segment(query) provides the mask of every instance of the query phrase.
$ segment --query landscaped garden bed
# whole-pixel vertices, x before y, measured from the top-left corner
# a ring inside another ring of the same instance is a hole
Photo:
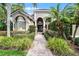
[[[78,55],[78,53],[76,53],[75,48],[75,47],[70,46],[72,45],[70,41],[69,43],[69,40],[66,40],[60,36],[55,35],[57,34],[54,35],[53,31],[51,35],[50,32],[46,31],[44,34],[45,38],[46,37],[48,44],[49,45],[47,45],[50,50],[51,50],[53,54],[60,56],[67,56]],[[53,36],[52,37],[52,35],[53,35]]]
[[[68,44],[64,39],[60,38],[52,37],[54,38],[49,38],[48,41],[48,46],[50,50],[51,48],[51,50],[54,54],[64,56],[75,55],[75,52],[74,51]]]
[[[30,33],[22,35],[17,35],[12,37],[0,36],[0,52],[1,54],[0,55],[23,55],[27,54],[27,51],[30,47],[34,38],[34,33]]]

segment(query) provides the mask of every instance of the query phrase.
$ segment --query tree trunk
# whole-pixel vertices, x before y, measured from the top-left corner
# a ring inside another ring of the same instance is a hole
[[[63,36],[66,41],[67,39],[67,38],[64,32],[63,31]]]
[[[72,40],[73,38],[73,43],[75,41],[75,37],[78,27],[78,25],[76,25],[75,30],[73,36]]]
[[[7,12],[7,36],[10,37],[10,21],[11,9],[11,4],[7,3],[6,5],[7,9],[6,8]]]

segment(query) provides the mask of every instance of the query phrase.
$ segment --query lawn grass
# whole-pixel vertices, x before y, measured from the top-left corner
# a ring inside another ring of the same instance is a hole
[[[24,56],[28,53],[24,51],[11,50],[0,50],[0,56]]]

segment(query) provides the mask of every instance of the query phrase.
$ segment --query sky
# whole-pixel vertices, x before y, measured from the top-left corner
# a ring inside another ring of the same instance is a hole
[[[52,7],[56,7],[57,4],[55,3],[37,3],[37,9],[50,9]],[[30,14],[32,14],[33,8],[33,7],[32,3],[25,3],[25,11]],[[66,4],[67,3],[62,3],[60,7],[60,9],[63,9]]]

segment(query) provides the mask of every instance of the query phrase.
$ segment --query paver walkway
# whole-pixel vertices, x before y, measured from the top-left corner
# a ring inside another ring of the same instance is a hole
[[[35,38],[33,42],[32,46],[29,51],[28,50],[27,56],[52,56],[53,55],[50,50],[46,47],[47,42],[44,36],[45,35],[40,34],[42,33],[37,33],[35,36]]]

